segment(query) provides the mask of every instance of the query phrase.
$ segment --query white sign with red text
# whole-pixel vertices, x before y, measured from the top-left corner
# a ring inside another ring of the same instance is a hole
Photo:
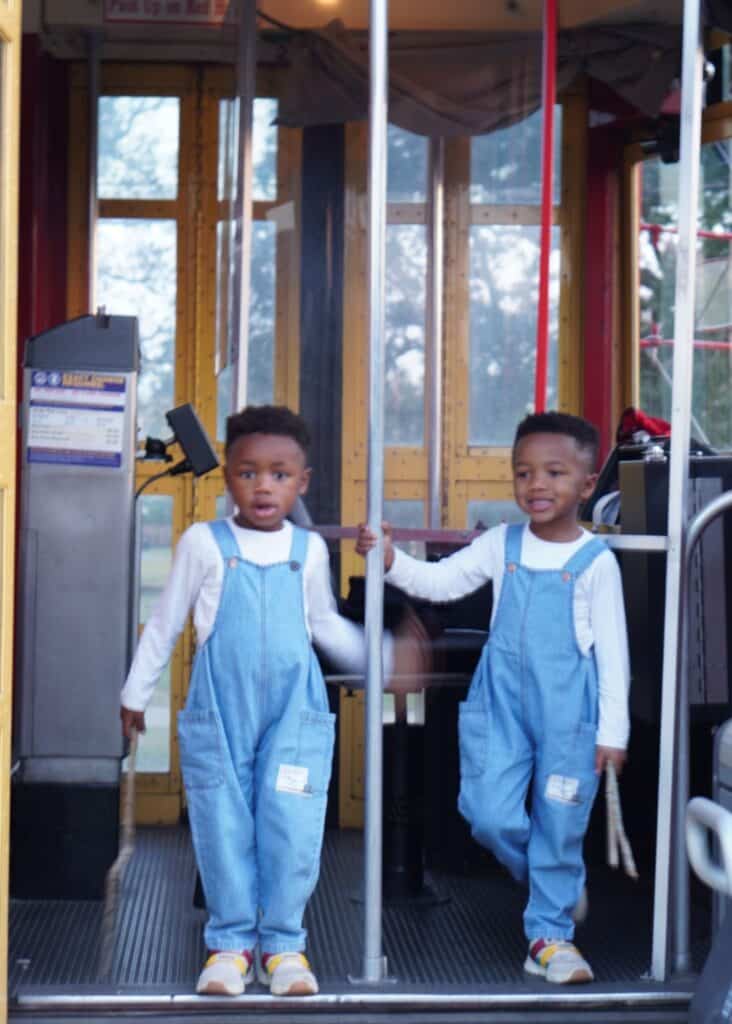
[[[105,0],[104,14],[105,22],[148,23],[174,23],[216,26],[235,21],[235,0]]]

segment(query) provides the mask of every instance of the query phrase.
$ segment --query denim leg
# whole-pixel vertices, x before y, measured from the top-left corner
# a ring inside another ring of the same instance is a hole
[[[594,769],[596,726],[587,724],[574,734],[558,737],[539,752],[532,794],[531,833],[529,844],[530,888],[529,901],[523,917],[527,939],[546,938],[573,939],[574,923],[571,915],[585,881],[583,842],[599,781]]]
[[[306,943],[306,932],[301,925],[306,904],[317,882],[334,741],[334,716],[328,712],[300,709],[289,712],[269,728],[258,751],[256,771],[257,788],[256,823],[262,917],[259,924],[260,949],[268,953],[303,950]]]
[[[258,895],[254,822],[252,811],[252,772],[240,769],[238,778],[229,757],[218,715],[211,711],[186,710],[179,713],[178,729],[181,757],[192,837],[209,917],[203,934],[207,949],[230,950],[252,949],[256,943]]]

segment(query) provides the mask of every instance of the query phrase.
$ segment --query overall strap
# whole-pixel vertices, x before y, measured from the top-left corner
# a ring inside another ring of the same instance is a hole
[[[563,569],[564,572],[568,572],[577,577],[585,571],[599,555],[608,550],[607,545],[599,537],[595,537],[587,542],[568,560]]]
[[[515,523],[507,525],[505,544],[505,559],[506,563],[520,563],[522,536],[526,525],[522,523]]]
[[[298,568],[304,568],[307,553],[309,538],[309,531],[300,527],[293,525],[293,533],[291,547],[289,556],[291,567],[295,567],[294,563],[296,563]]]
[[[224,519],[208,522],[209,527],[220,550],[225,564],[230,558],[240,558],[241,554],[230,524],[228,520]]]

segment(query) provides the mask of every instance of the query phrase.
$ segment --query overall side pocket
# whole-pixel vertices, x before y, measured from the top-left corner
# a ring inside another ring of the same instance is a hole
[[[483,774],[487,766],[489,738],[489,715],[477,701],[466,701],[459,704],[458,734],[459,742],[460,770],[462,779],[476,778]]]
[[[180,760],[184,783],[187,790],[213,788],[222,784],[224,780],[221,729],[217,714],[211,710],[184,710],[178,712],[178,735],[180,754]]]
[[[300,713],[297,753],[297,764],[306,768],[308,773],[308,791],[314,796],[324,795],[328,789],[331,774],[335,732],[335,715],[329,712],[321,712],[303,709]]]

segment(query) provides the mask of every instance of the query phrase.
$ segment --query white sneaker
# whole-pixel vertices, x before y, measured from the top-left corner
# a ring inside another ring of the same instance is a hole
[[[197,982],[196,990],[198,994],[236,996],[244,994],[246,985],[254,981],[254,971],[252,957],[231,951],[219,951],[211,954],[206,962]]]
[[[549,983],[566,984],[585,983],[593,980],[594,976],[590,966],[571,942],[564,940],[538,939],[531,943],[523,969],[529,974],[544,977]]]
[[[259,981],[270,988],[271,994],[277,996],[304,996],[317,994],[319,990],[317,981],[305,956],[299,952],[287,952],[269,956],[265,968],[258,957],[257,964],[257,973]]]

